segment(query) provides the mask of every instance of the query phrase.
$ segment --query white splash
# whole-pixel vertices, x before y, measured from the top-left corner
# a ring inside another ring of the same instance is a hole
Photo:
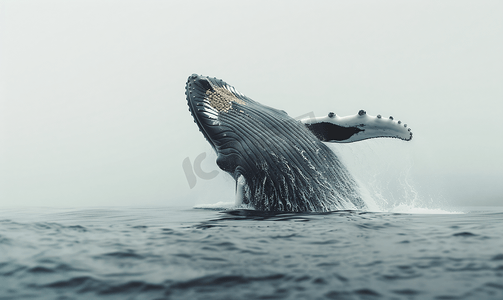
[[[228,202],[218,201],[220,202],[209,204],[200,204],[193,206],[194,209],[198,209],[219,210],[224,210],[243,209],[254,209],[254,208],[242,203],[238,205],[233,201]]]
[[[206,209],[221,210],[232,209],[236,208],[236,204],[234,201],[228,202],[219,201],[219,202],[211,204],[199,204],[194,206],[193,208],[198,209]]]
[[[356,143],[340,145],[329,145],[343,162],[360,186],[360,192],[370,212],[384,212],[418,214],[458,214],[463,213],[444,206],[443,197],[426,197],[419,192],[412,175],[413,167],[412,146],[408,143],[402,143],[397,147],[397,141],[389,140],[370,140],[363,143]]]
[[[396,206],[389,210],[389,212],[397,213],[412,214],[464,214],[464,212],[452,211],[450,211],[438,208],[431,208],[419,207],[406,204],[400,204]]]

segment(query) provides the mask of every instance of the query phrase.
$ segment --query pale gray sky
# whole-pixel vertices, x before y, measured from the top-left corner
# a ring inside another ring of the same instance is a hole
[[[503,145],[499,113],[503,108],[503,1],[123,1],[0,1],[0,205],[76,206],[87,205],[152,205],[193,204],[201,200],[229,201],[233,194],[233,183],[221,173],[212,181],[199,180],[194,190],[189,188],[182,165],[183,158],[194,160],[197,155],[211,150],[188,113],[184,92],[185,80],[192,72],[222,78],[253,99],[296,116],[313,111],[317,116],[333,111],[340,115],[350,115],[363,108],[370,114],[392,115],[408,124],[415,134],[412,142],[389,141],[352,146],[336,145],[343,156],[348,156],[348,149],[374,149],[353,164],[389,163],[397,168],[396,148],[407,154],[410,176],[422,192],[460,205],[503,204]],[[202,166],[210,171],[217,166],[207,158]]]

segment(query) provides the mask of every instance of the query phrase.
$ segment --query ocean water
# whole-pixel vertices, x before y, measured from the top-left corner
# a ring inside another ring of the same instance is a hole
[[[116,208],[72,209],[38,208],[0,209],[0,299],[503,299],[503,208],[459,208],[457,213],[424,210],[421,214],[384,212],[340,211],[328,213],[275,214],[244,210],[224,210],[152,207],[148,208]]]

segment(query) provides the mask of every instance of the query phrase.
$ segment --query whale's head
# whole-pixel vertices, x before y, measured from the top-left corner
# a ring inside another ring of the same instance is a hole
[[[337,203],[352,201],[355,197],[359,199],[352,187],[353,181],[333,152],[327,147],[302,123],[288,116],[286,112],[263,105],[238,92],[234,87],[219,79],[194,74],[188,78],[186,86],[186,96],[191,113],[200,130],[217,154],[217,165],[232,176],[238,184],[243,181],[243,201],[260,210],[291,211],[325,211],[337,208]]]
[[[188,79],[186,86],[186,96],[190,111],[198,127],[217,154],[217,163],[220,168],[236,178],[240,175],[255,171],[254,163],[257,155],[261,156],[270,151],[270,143],[281,137],[285,133],[280,124],[285,122],[290,123],[294,120],[283,111],[266,106],[254,101],[238,91],[234,87],[219,79],[193,74]]]

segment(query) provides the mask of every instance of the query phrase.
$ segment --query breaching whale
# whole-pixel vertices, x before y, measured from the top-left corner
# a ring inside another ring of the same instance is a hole
[[[188,78],[185,92],[189,110],[200,130],[217,154],[216,164],[224,171],[231,175],[236,182],[236,205],[244,204],[257,210],[268,211],[309,212],[324,212],[345,209],[365,209],[366,205],[360,195],[357,183],[335,154],[323,142],[345,143],[380,137],[392,137],[407,141],[412,139],[412,133],[407,125],[395,120],[391,117],[371,116],[361,109],[356,116],[339,117],[333,112],[324,117],[295,120],[284,111],[263,105],[249,98],[222,80],[194,74]]]

